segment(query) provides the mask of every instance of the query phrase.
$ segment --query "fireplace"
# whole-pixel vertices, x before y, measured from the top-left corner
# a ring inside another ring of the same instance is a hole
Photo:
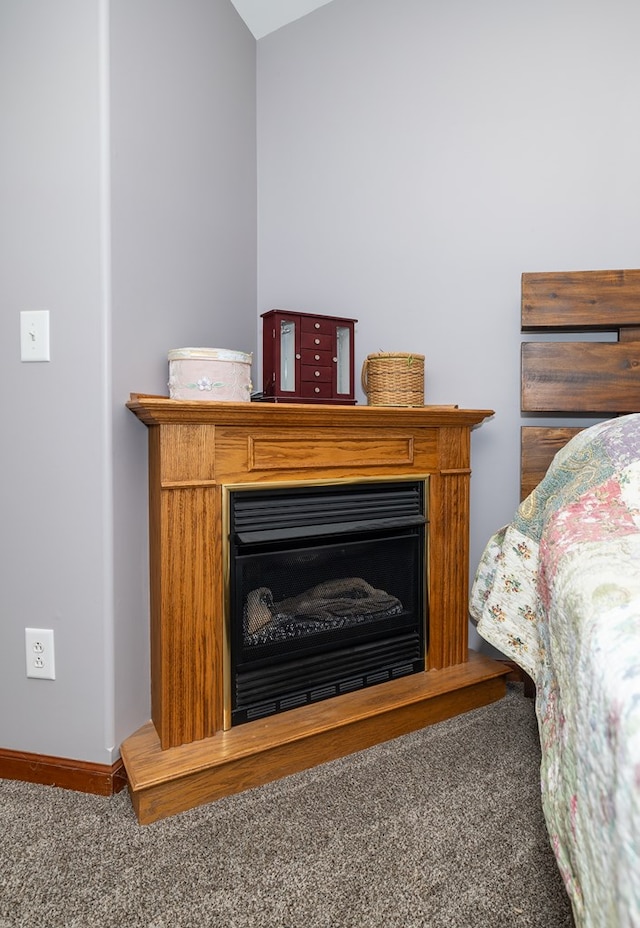
[[[184,401],[134,394],[128,406],[149,430],[149,489],[151,718],[122,742],[121,750],[138,821],[147,823],[373,745],[498,699],[504,694],[507,666],[468,649],[468,532],[471,430],[492,412],[447,406],[410,408]],[[319,599],[328,590],[375,600],[363,621],[290,639],[281,654],[251,649],[243,637],[250,606],[255,634],[275,617],[276,627],[288,625],[282,602]],[[310,678],[326,662],[331,672],[301,688],[288,674],[293,662]],[[244,702],[249,679],[255,672],[270,692]],[[246,715],[232,724],[234,687],[242,692],[235,705]],[[232,601],[242,632],[230,623]],[[233,635],[241,636],[231,658]],[[232,684],[232,663],[240,682]],[[389,678],[375,686],[379,673]],[[280,711],[299,699],[308,701]],[[265,499],[267,512],[257,516]]]
[[[228,489],[228,554],[229,558],[228,633],[228,680],[225,689],[225,728],[415,673],[425,669],[426,619],[425,563],[428,479],[401,479]]]

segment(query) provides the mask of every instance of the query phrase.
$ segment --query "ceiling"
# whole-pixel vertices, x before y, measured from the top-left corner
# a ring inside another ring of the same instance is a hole
[[[256,39],[260,38],[301,17],[332,0],[230,0]]]

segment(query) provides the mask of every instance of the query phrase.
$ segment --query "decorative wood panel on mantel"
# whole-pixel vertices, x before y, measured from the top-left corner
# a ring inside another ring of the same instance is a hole
[[[149,429],[149,460],[152,722],[126,740],[121,749],[139,821],[146,822],[385,740],[496,699],[504,694],[505,665],[468,652],[470,430],[494,413],[490,410],[463,410],[450,405],[413,408],[176,401],[163,397],[132,394],[128,406]],[[429,604],[429,641],[425,672],[413,675],[410,682],[397,680],[223,731],[224,591],[222,488],[230,485],[348,480],[429,475],[429,536],[426,575]],[[285,734],[291,726],[297,734],[292,738]],[[236,783],[233,770],[243,772]]]

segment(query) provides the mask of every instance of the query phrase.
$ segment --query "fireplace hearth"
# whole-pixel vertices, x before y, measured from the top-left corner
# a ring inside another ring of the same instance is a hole
[[[424,670],[426,630],[425,564],[428,480],[399,480],[229,490],[229,543],[230,577],[229,614],[230,676],[225,726],[242,723]]]

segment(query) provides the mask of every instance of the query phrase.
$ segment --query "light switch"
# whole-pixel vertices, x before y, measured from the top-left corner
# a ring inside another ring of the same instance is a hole
[[[49,320],[49,311],[24,311],[20,312],[21,322],[21,362],[50,361]]]

